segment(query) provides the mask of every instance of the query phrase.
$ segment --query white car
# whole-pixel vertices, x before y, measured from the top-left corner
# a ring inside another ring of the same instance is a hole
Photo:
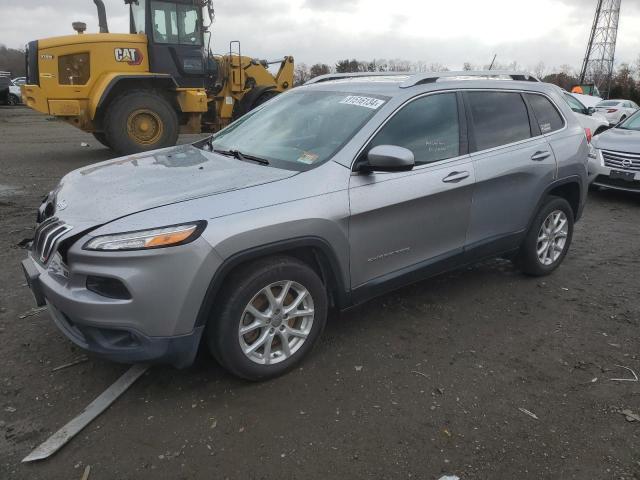
[[[7,105],[17,105],[21,103],[21,88],[12,81],[11,80],[9,87],[9,93],[7,99]]]
[[[600,102],[596,105],[596,110],[605,116],[611,126],[616,125],[632,115],[639,109],[637,104],[628,100],[617,100],[607,100]]]
[[[609,121],[593,107],[587,107],[575,96],[577,95],[564,91],[564,98],[576,116],[583,128],[588,128],[592,135],[597,135],[605,131],[609,128]],[[583,95],[580,95],[580,97],[587,97]]]

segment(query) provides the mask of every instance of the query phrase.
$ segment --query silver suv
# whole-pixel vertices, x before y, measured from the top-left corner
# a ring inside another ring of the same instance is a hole
[[[309,352],[324,328],[329,306],[344,309],[412,282],[489,257],[508,256],[528,275],[549,275],[564,259],[586,198],[588,145],[585,132],[563,99],[561,89],[521,74],[491,71],[474,73],[327,75],[273,99],[210,138],[196,143],[111,160],[70,172],[41,204],[33,245],[23,266],[38,305],[46,304],[57,326],[73,343],[107,358],[124,362],[157,361],[183,367],[191,364],[201,343],[206,344],[220,363],[235,375],[251,380],[266,379],[287,371]]]

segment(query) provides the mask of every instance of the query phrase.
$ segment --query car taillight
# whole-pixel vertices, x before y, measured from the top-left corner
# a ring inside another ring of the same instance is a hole
[[[592,138],[592,133],[590,128],[585,128],[585,134],[588,142],[590,145]]]
[[[607,113],[614,113],[618,110],[614,108],[610,109],[609,110],[608,108]]]

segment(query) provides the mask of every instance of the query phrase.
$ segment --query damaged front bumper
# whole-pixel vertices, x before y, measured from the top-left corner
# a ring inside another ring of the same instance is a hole
[[[22,264],[25,277],[38,306],[46,306],[56,325],[64,335],[76,345],[105,359],[123,363],[145,362],[170,364],[180,368],[191,365],[197,353],[204,327],[195,323],[200,304],[192,301],[194,283],[199,286],[198,270],[207,251],[207,245],[197,241],[170,251],[130,252],[116,256],[94,255],[72,248],[68,255],[76,260],[68,267],[57,252],[47,263],[38,262],[31,251]],[[120,279],[131,294],[130,298],[123,299],[109,298],[89,289],[86,280],[92,276]],[[185,273],[181,276],[175,269],[176,264],[185,266]],[[163,277],[170,281],[152,282],[157,277]],[[167,269],[172,269],[173,277],[168,275]],[[166,258],[160,260],[160,253]],[[173,256],[168,262],[163,260]]]

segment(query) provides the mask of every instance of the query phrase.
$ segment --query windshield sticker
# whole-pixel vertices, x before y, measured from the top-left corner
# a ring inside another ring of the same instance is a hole
[[[311,152],[304,151],[303,154],[296,160],[299,162],[307,164],[312,164],[318,159],[318,155]]]
[[[339,102],[342,104],[354,105],[372,109],[377,109],[385,103],[384,101],[376,98],[360,96],[348,96]]]

